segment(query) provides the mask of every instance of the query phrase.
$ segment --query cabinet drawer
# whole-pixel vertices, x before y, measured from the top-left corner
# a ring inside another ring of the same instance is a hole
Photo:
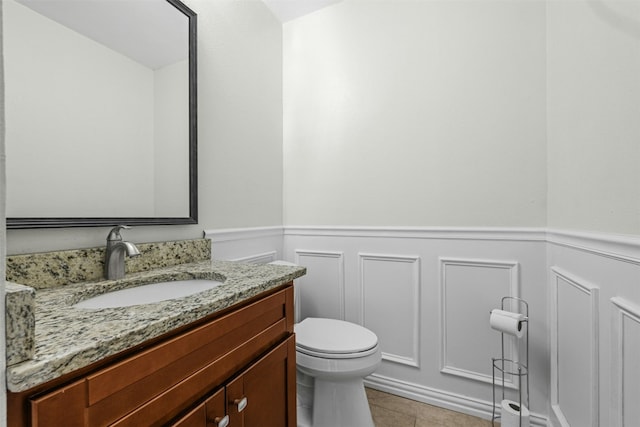
[[[84,416],[85,406],[85,382],[81,380],[66,386],[56,391],[35,399],[31,400],[31,426],[48,426],[83,427],[85,419]]]

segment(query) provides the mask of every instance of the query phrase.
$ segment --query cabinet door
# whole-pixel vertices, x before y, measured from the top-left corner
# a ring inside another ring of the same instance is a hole
[[[225,389],[221,389],[205,401],[207,427],[227,427],[229,424],[229,418],[226,414],[226,410]]]
[[[226,409],[225,400],[225,391],[224,388],[214,393],[201,404],[182,417],[170,424],[171,427],[227,427],[229,419],[225,413]]]
[[[293,336],[283,342],[252,365],[227,386],[227,412],[230,418],[230,426],[239,427],[262,427],[266,426],[281,427],[296,427],[295,343]]]

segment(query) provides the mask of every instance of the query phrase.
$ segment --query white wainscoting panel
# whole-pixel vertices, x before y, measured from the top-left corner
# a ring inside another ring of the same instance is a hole
[[[360,323],[377,334],[381,348],[383,360],[415,367],[419,367],[420,329],[420,293],[421,281],[420,256],[413,256],[365,253],[359,253],[361,302],[361,316]]]
[[[551,355],[551,401],[552,409],[563,427],[588,426],[597,427],[599,423],[599,321],[598,304],[599,288],[557,267],[551,267],[551,341],[550,345]]]
[[[213,259],[257,263],[266,263],[282,258],[283,236],[284,231],[282,226],[275,226],[273,227],[262,227],[238,229],[224,229],[204,230],[204,237],[212,240],[212,255]]]
[[[363,324],[379,333],[386,359],[376,374],[368,378],[369,385],[404,396],[486,418],[492,413],[491,358],[500,355],[500,334],[489,327],[489,310],[499,307],[502,296],[521,296],[529,300],[532,320],[530,350],[532,425],[560,427],[640,427],[640,363],[640,301],[637,288],[640,276],[640,237],[539,228],[501,228],[321,226],[275,226],[254,228],[207,230],[204,236],[212,239],[213,258],[259,263],[282,259],[307,266],[308,274],[296,281],[297,314],[345,319]],[[599,298],[607,302],[608,316],[599,318]],[[507,340],[507,356],[517,356]],[[598,337],[599,330],[611,332],[611,337]],[[398,320],[398,325],[384,324]]]
[[[231,261],[242,262],[256,264],[265,264],[277,260],[277,251],[270,251],[264,253],[254,254],[231,259]]]
[[[501,357],[500,333],[489,328],[490,309],[501,307],[501,300],[503,296],[519,297],[519,264],[513,261],[440,258],[441,332],[441,372],[479,381],[492,383],[491,358]],[[505,358],[518,361],[515,337],[505,336]],[[505,385],[512,388],[516,386],[510,377],[505,379]]]
[[[622,298],[616,297],[611,299],[613,312],[612,331],[612,402],[611,427],[632,427],[640,425],[640,365],[639,361],[640,353],[640,307]]]
[[[296,249],[294,263],[307,267],[307,274],[296,280],[296,300],[299,301],[296,308],[297,319],[300,321],[308,317],[331,318],[345,320],[345,291],[344,268],[344,257],[343,252],[319,251]]]

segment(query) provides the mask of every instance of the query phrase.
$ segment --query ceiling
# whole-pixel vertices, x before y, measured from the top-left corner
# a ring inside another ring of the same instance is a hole
[[[154,70],[187,58],[188,54],[188,17],[168,2],[160,1],[68,0],[16,0],[21,4],[93,40],[125,55]]]
[[[323,8],[342,1],[343,0],[262,0],[267,6],[282,23],[286,22],[302,16],[308,14],[312,13]]]
[[[63,25],[135,60],[152,69],[157,69],[186,58],[188,51],[188,19],[168,2],[155,0],[147,1],[89,0],[80,1],[73,0],[15,0],[45,16]],[[283,23],[314,12],[344,0],[262,0],[277,18]],[[116,27],[112,22],[119,22]]]

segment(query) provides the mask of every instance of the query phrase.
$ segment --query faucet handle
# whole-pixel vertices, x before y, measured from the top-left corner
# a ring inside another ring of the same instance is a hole
[[[120,234],[120,230],[123,229],[131,229],[131,227],[130,226],[122,225],[117,225],[111,230],[107,238],[107,241],[120,241],[122,240],[122,236]]]

